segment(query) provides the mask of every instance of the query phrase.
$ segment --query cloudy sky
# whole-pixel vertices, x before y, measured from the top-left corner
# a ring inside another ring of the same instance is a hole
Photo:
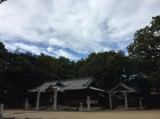
[[[20,48],[22,52],[31,52],[34,54],[38,54],[43,53],[49,55],[58,57],[60,56],[64,56],[72,60],[76,60],[87,57],[88,54],[92,52],[99,52],[104,51],[115,50],[116,51],[120,49],[126,51],[126,46],[133,41],[133,35],[135,31],[149,24],[151,20],[152,16],[160,15],[160,0],[27,0],[9,0],[0,5],[0,42],[3,42],[9,51],[13,51],[18,48]]]

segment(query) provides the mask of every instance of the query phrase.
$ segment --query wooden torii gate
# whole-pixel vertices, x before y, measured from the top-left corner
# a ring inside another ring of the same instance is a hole
[[[60,91],[61,91],[59,87],[55,86],[49,85],[47,89],[44,91],[53,92],[54,96],[53,94],[54,99],[53,104],[53,110],[56,111],[57,109],[57,92]],[[38,89],[37,94],[36,105],[35,110],[39,110],[40,101],[40,97],[42,92],[40,89]],[[25,105],[25,109],[28,109],[28,103],[29,105],[28,100],[28,96],[26,99]]]
[[[123,94],[124,96],[125,109],[127,110],[128,109],[128,105],[127,94],[129,93],[133,93],[137,91],[133,89],[122,83],[120,83],[112,89],[108,91],[109,95],[109,105],[110,109],[113,109],[112,102],[112,95],[113,95],[119,92]]]

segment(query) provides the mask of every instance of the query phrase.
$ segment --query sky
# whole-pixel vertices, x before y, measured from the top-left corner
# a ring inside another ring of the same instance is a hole
[[[38,55],[41,53],[52,56],[58,57],[63,56],[72,60],[78,60],[82,58],[86,58],[90,53],[95,52],[100,52],[113,50],[117,51],[122,50],[127,53],[126,47],[133,41],[133,37],[135,32],[139,29],[149,25],[153,16],[160,15],[160,0],[28,0],[26,3],[26,0],[8,0],[0,4],[0,42],[4,43],[5,46],[8,51],[15,51],[15,49],[19,48],[21,52],[30,52]]]

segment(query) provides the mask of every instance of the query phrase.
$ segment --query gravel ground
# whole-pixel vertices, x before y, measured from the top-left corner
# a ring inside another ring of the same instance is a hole
[[[15,117],[17,119],[24,119],[28,118],[35,119],[160,119],[160,110],[127,110],[129,111],[121,110],[107,110],[99,111],[85,112],[81,112],[59,111],[55,112],[51,111],[35,111],[17,110],[4,110],[3,113],[3,117]]]

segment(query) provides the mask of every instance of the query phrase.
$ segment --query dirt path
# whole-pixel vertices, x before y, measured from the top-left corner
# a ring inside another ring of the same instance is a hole
[[[6,117],[16,117],[18,119],[31,118],[35,119],[34,118],[53,119],[160,119],[160,110],[149,110],[137,111],[139,110],[133,111],[119,111],[121,110],[106,111],[88,112],[61,112],[43,111],[33,111],[15,110],[5,110],[3,114],[5,118]]]

